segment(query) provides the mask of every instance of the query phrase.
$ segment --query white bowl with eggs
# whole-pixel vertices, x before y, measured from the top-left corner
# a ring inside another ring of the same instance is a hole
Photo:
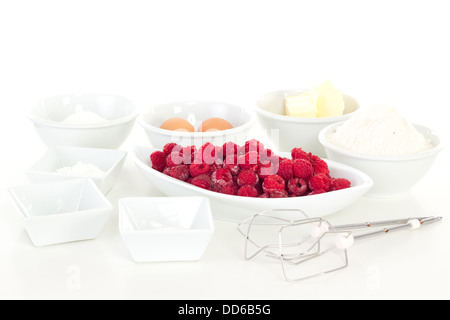
[[[221,145],[225,142],[232,141],[238,144],[246,140],[252,128],[256,121],[254,114],[243,107],[221,102],[207,101],[182,101],[162,104],[151,107],[144,113],[139,116],[138,122],[145,132],[152,146],[161,150],[168,143],[173,142],[185,146],[195,145],[200,146],[207,142],[217,145]],[[199,131],[202,125],[205,132]],[[209,126],[205,126],[209,121]],[[164,124],[164,128],[160,127]]]
[[[394,198],[404,195],[426,175],[443,147],[439,135],[429,128],[421,125],[409,123],[403,120],[408,130],[396,130],[393,122],[380,122],[379,117],[372,120],[364,115],[369,111],[364,109],[357,117],[353,118],[351,123],[347,121],[332,124],[322,130],[319,135],[319,139],[326,151],[327,158],[350,166],[364,172],[371,177],[374,183],[372,187],[364,196],[380,198]],[[342,136],[336,136],[338,130],[344,130],[357,136],[355,141],[346,134]],[[369,127],[379,125],[384,128],[390,128],[383,132],[372,132]],[[357,143],[363,136],[368,145],[361,145]],[[400,135],[405,136],[397,143],[392,143]],[[357,122],[361,124],[359,128],[349,125]],[[409,148],[418,149],[408,153]],[[386,136],[391,130],[392,137]],[[408,141],[399,142],[409,137]],[[414,146],[413,141],[418,141]],[[418,138],[412,139],[413,135]],[[347,127],[342,126],[347,123]]]
[[[35,106],[31,108],[29,118],[32,122],[38,135],[45,144],[50,147],[61,145],[81,147],[104,148],[109,148],[114,149],[120,147],[130,134],[139,113],[135,105],[129,100],[123,97],[106,94],[66,94],[43,99]]]
[[[317,118],[304,118],[287,116],[285,110],[285,101],[286,97],[296,96],[306,92],[306,89],[288,89],[286,90],[279,90],[270,92],[263,95],[257,99],[255,110],[261,126],[266,132],[273,144],[278,147],[279,151],[288,152],[295,148],[300,147],[305,150],[321,157],[325,157],[325,151],[318,139],[319,132],[328,125],[348,119],[358,110],[360,106],[357,100],[351,96],[342,93],[344,105],[343,114],[338,116]]]

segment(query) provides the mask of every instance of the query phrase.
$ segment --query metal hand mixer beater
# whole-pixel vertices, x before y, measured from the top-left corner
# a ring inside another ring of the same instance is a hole
[[[294,282],[322,275],[348,267],[348,254],[347,249],[351,247],[355,241],[404,229],[414,230],[418,229],[423,225],[442,220],[439,216],[421,217],[358,223],[333,226],[328,220],[321,218],[310,218],[301,210],[274,209],[258,213],[238,224],[237,229],[245,237],[244,258],[248,261],[263,252],[267,257],[280,260],[284,277],[288,282]]]

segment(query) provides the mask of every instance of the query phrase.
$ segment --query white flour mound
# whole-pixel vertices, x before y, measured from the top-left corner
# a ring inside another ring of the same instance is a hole
[[[62,167],[56,170],[56,173],[72,176],[90,177],[97,178],[103,178],[106,173],[95,165],[87,163],[77,162],[74,166],[70,166]]]
[[[103,124],[108,122],[108,120],[100,116],[93,112],[87,111],[80,111],[82,112],[77,112],[69,116],[63,120],[63,123],[70,124]]]
[[[394,108],[386,104],[381,105],[376,105],[360,112],[336,128],[334,132],[330,133],[327,138],[330,142],[347,150],[363,154],[391,156],[416,154],[431,149],[433,146],[430,140],[418,131],[414,126],[401,116],[399,112]]]

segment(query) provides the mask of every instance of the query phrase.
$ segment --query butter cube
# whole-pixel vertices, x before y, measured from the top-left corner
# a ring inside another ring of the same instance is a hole
[[[330,81],[327,81],[299,95],[285,97],[285,114],[292,117],[313,118],[333,117],[342,115],[344,111],[344,104],[343,97],[339,90],[335,88],[331,85]]]
[[[342,95],[339,90],[333,87],[329,81],[317,86],[318,95],[317,106],[317,117],[333,117],[342,115],[344,111],[344,103]]]
[[[317,106],[316,108],[317,100],[317,96],[312,90],[295,96],[289,96],[285,97],[285,112],[287,116],[296,117],[311,118],[315,118],[317,115]]]

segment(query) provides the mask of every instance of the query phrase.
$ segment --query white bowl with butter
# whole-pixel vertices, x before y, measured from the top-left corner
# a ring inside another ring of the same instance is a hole
[[[279,148],[279,151],[289,152],[294,148],[300,147],[304,150],[312,153],[321,157],[325,157],[325,151],[318,139],[319,132],[328,125],[345,120],[351,117],[360,107],[358,101],[354,98],[346,94],[342,94],[344,107],[343,114],[338,116],[324,117],[297,117],[286,115],[286,98],[298,96],[307,92],[307,89],[289,89],[269,92],[260,97],[256,102],[256,106],[255,110],[259,120],[261,127],[265,130],[273,144]]]

